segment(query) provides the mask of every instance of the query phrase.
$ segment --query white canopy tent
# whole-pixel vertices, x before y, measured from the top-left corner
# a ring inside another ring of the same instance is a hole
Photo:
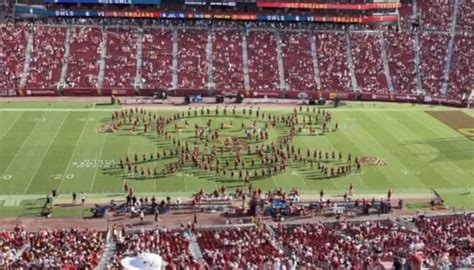
[[[151,253],[142,253],[135,257],[125,257],[125,258],[121,260],[121,264],[125,269],[132,270],[158,270],[163,269],[166,264],[163,260],[162,257],[157,254]]]

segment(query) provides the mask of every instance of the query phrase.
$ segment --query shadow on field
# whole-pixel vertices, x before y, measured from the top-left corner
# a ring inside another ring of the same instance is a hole
[[[412,154],[415,156],[421,156],[425,155],[438,154],[438,156],[429,162],[461,161],[464,160],[469,160],[474,159],[474,142],[471,141],[463,137],[457,137],[455,138],[449,138],[437,139],[425,140],[409,141],[402,144],[402,145],[407,146],[419,144],[420,145],[425,145],[430,146],[437,150],[437,151],[417,153]]]

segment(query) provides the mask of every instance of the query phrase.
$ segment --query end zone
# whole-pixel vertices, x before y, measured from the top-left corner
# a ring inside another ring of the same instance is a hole
[[[449,127],[455,130],[461,134],[469,139],[474,141],[474,118],[462,111],[426,111],[426,113],[444,124]]]

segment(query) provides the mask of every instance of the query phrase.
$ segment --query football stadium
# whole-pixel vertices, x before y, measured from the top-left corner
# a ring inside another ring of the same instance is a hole
[[[369,270],[474,269],[474,55],[474,0],[39,0],[0,0],[0,269],[106,269],[160,269]]]

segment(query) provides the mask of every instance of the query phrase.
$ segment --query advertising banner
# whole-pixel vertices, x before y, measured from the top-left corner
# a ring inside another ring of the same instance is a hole
[[[196,96],[199,95],[205,97],[209,96],[209,91],[206,89],[175,89],[177,90],[172,90],[167,93],[173,93],[174,96],[178,96],[180,97],[192,95]]]
[[[16,90],[12,89],[0,89],[0,97],[6,97],[13,96],[17,96],[17,94]]]
[[[185,5],[205,5],[207,4],[207,0],[185,0]]]
[[[345,23],[364,23],[387,22],[395,22],[398,20],[397,16],[322,16],[300,16],[278,15],[270,15],[243,13],[191,13],[173,12],[129,11],[96,11],[74,10],[63,9],[59,10],[50,10],[42,8],[16,5],[15,10],[17,14],[26,14],[50,17],[114,17],[137,18],[154,18],[177,19],[221,19],[225,20],[270,21],[305,22],[322,22]]]
[[[161,97],[166,90],[160,89],[141,89],[140,91],[140,95],[143,96],[154,96],[155,94]]]
[[[99,89],[98,91],[98,95],[105,96],[112,96],[110,95],[119,96],[134,96],[135,94],[135,93],[134,89],[130,88],[126,89],[118,89],[108,88],[106,89]]]
[[[161,2],[161,0],[44,0],[44,3],[49,4],[55,4],[53,3],[62,4],[75,4],[79,3],[88,4],[101,4],[122,5],[159,5]]]
[[[395,95],[395,100],[398,101],[414,102],[418,101],[418,96],[414,95]]]
[[[393,9],[397,9],[401,7],[401,5],[399,2],[393,3],[376,3],[354,4],[337,4],[315,3],[305,3],[297,2],[299,3],[289,2],[275,2],[257,1],[257,7],[266,8],[276,8],[299,9],[322,9],[345,10],[370,10]]]
[[[211,2],[209,2],[211,6],[236,6],[236,0],[208,0]]]
[[[26,96],[55,96],[58,94],[56,89],[24,89],[22,90],[21,90],[20,94]]]
[[[97,96],[98,94],[98,93],[97,89],[93,88],[65,88],[63,92],[65,96]]]

